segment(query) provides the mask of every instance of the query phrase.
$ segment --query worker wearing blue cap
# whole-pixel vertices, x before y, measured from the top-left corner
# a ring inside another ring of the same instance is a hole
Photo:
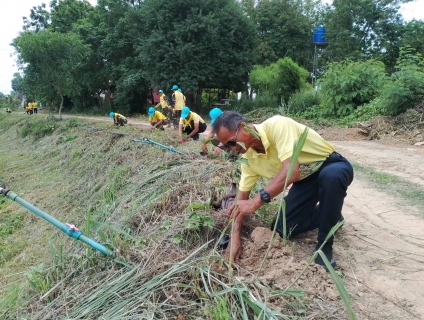
[[[207,126],[204,120],[196,113],[192,111],[186,106],[182,108],[181,115],[179,123],[179,134],[180,138],[179,142],[181,143],[186,142],[189,138],[193,138],[194,142],[199,140],[199,134],[206,130]],[[183,134],[187,134],[187,136],[183,138]]]
[[[126,117],[118,113],[114,112],[110,112],[110,114],[109,115],[114,122],[114,126],[124,126],[125,123],[126,125],[128,121]]]
[[[214,154],[218,156],[221,154],[221,150],[223,150],[223,149],[228,152],[230,151],[230,148],[226,148],[223,144],[219,142],[215,135],[214,131],[212,130],[208,135],[206,138],[205,142],[202,143],[202,147],[203,153],[202,155],[208,155],[208,150],[207,145],[210,141],[216,147],[214,151]],[[213,124],[218,117],[222,114],[222,110],[219,108],[213,108],[209,113],[209,115],[211,119],[211,125],[214,125]]]
[[[150,125],[154,128],[160,129],[160,130],[164,131],[164,127],[163,126],[168,124],[167,117],[163,114],[161,112],[157,111],[152,107],[150,107],[148,111]]]
[[[184,100],[184,96],[181,91],[180,93],[178,90],[178,86],[176,85],[175,84],[172,88],[173,94],[172,93],[173,109],[173,114],[177,117],[181,117],[181,111],[185,105]]]
[[[162,107],[162,111],[161,112],[165,117],[170,118],[171,118],[172,109],[170,105],[168,104],[168,100],[163,90],[159,90],[160,98],[160,100],[158,104],[154,107],[155,109],[159,107],[160,106]],[[172,126],[171,125],[168,121],[168,127]]]

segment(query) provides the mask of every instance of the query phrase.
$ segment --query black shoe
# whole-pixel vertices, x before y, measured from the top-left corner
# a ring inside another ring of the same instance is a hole
[[[330,263],[333,268],[335,268],[336,267],[336,263],[333,257],[333,255],[332,246],[328,244],[325,244],[321,250],[324,254]],[[322,266],[327,272],[329,271],[324,262],[320,254],[319,256],[319,253],[315,260],[315,263]],[[317,244],[315,250],[315,251],[318,250],[321,245],[322,244]]]
[[[194,137],[192,137],[194,141],[198,141],[199,139],[199,134],[198,133],[194,135],[192,136]]]

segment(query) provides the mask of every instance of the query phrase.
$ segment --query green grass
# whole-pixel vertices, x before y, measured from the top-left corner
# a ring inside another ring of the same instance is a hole
[[[356,163],[352,163],[356,176],[367,181],[378,190],[384,188],[384,192],[396,198],[399,202],[414,206],[421,209],[424,209],[424,188],[418,184],[406,180],[396,176],[378,171],[372,168],[366,167]]]
[[[214,245],[225,225],[212,219],[210,213],[210,204],[223,197],[231,183],[230,172],[232,165],[220,159],[204,159],[199,156],[200,144],[191,142],[181,145],[176,143],[178,137],[175,131],[152,131],[129,126],[117,129],[110,123],[92,123],[83,121],[56,121],[51,134],[36,136],[32,128],[24,139],[21,132],[27,121],[34,122],[34,128],[42,127],[46,119],[12,113],[11,117],[0,117],[0,133],[4,139],[0,147],[0,176],[14,192],[61,221],[76,224],[84,234],[114,250],[116,258],[108,259],[77,241],[72,240],[43,220],[9,200],[0,200],[0,214],[8,230],[0,242],[2,260],[0,276],[4,280],[0,288],[0,319],[29,318],[33,319],[82,318],[107,318],[122,317],[126,314],[136,318],[149,317],[172,318],[180,312],[188,319],[209,319],[237,315],[244,319],[252,319],[262,313],[269,316],[275,313],[267,304],[267,295],[272,289],[260,283],[250,283],[214,269],[225,269],[222,255],[214,250]],[[189,154],[186,158],[158,147],[131,142],[132,138],[140,139],[144,136]],[[288,317],[298,317],[297,308],[287,309]],[[122,136],[107,134],[117,130],[128,135]],[[83,130],[87,126],[94,126],[103,130]],[[262,220],[267,220],[267,211],[259,213]],[[274,212],[277,206],[270,204],[268,210]]]

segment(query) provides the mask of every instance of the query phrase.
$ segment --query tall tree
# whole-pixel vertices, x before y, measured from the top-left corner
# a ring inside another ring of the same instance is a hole
[[[61,113],[65,96],[70,96],[75,95],[79,90],[76,79],[81,65],[90,49],[81,42],[77,35],[71,33],[67,34],[56,33],[46,30],[42,30],[36,33],[24,33],[14,40],[13,44],[18,53],[18,62],[25,73],[25,81],[30,85],[32,92],[36,92],[39,95],[51,97],[53,92],[60,98],[59,117],[61,117]]]
[[[319,5],[319,1],[281,0],[270,0],[268,1],[260,1],[255,8],[253,19],[257,25],[260,43],[257,49],[257,63],[263,65],[267,65],[276,61],[280,58],[289,57],[304,68],[309,68],[311,64],[312,48],[311,50],[312,36],[312,30],[318,16],[314,4]]]
[[[253,24],[243,13],[239,4],[234,0],[194,0],[190,1],[182,0],[169,1],[163,0],[146,0],[143,5],[142,18],[145,34],[139,46],[140,57],[146,77],[150,79],[153,85],[171,89],[172,84],[177,84],[183,88],[188,100],[188,104],[194,107],[199,100],[194,98],[194,94],[200,95],[202,88],[228,88],[237,91],[244,90],[248,80],[248,74],[252,66],[256,32]]]
[[[331,8],[328,8],[326,16],[327,38],[329,45],[324,54],[326,59],[332,61],[341,61],[347,58],[355,60],[364,59],[375,58],[383,60],[388,67],[394,66],[396,60],[399,35],[398,31],[399,27],[402,23],[402,17],[399,12],[400,4],[408,1],[398,0],[334,0]]]

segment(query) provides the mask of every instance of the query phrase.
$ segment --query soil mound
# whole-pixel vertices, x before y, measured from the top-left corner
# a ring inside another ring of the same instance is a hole
[[[288,287],[308,264],[307,260],[298,260],[291,245],[290,241],[284,246],[282,239],[278,237],[273,244],[262,271],[259,279],[274,288],[282,290]],[[298,282],[294,285],[292,289],[300,289],[304,290],[309,298],[319,296],[324,299],[333,300],[339,299],[339,295],[329,274],[319,265],[312,264],[300,278]],[[242,253],[238,264],[248,271],[255,274],[258,271],[264,257],[273,233],[269,228],[261,227],[256,227],[251,234],[249,239],[244,239]]]

